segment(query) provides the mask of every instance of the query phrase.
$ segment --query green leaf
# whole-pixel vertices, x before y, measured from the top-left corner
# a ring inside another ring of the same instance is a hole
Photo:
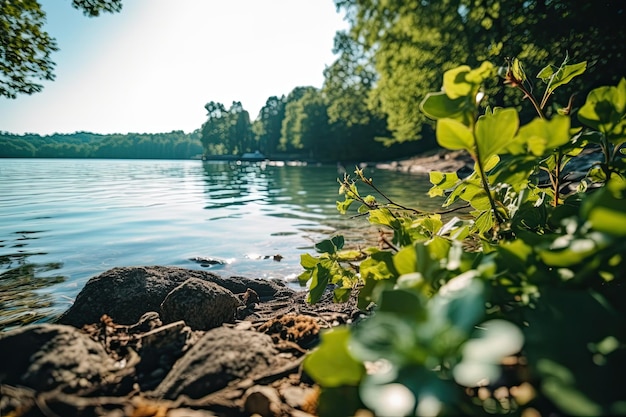
[[[356,200],[349,198],[346,197],[344,201],[337,201],[336,204],[337,210],[342,214],[346,214],[351,204]]]
[[[480,210],[490,210],[491,206],[489,200],[489,198],[482,186],[477,183],[471,182],[465,182],[464,187],[459,194],[459,197],[464,200],[471,204],[475,209]]]
[[[369,214],[369,219],[370,223],[374,224],[378,224],[386,226],[393,227],[393,226],[397,220],[389,210],[385,208],[375,210],[371,210]]]
[[[337,260],[342,262],[345,261],[352,261],[359,260],[364,257],[364,253],[358,250],[340,250],[342,251],[337,252]]]
[[[348,301],[350,297],[351,293],[351,288],[338,287],[333,290],[333,302],[336,303],[343,303]]]
[[[369,258],[363,261],[360,265],[360,272],[363,279],[370,279],[381,280],[390,279],[398,275],[393,262],[393,256],[390,252],[377,250],[371,254]]]
[[[475,101],[475,97],[479,87],[485,80],[493,75],[494,69],[493,64],[485,60],[478,69],[471,69],[471,67],[464,65],[451,69],[445,72],[443,78],[443,90],[448,97],[453,100],[458,98],[467,97],[471,101]]]
[[[615,311],[610,302],[600,294],[585,288],[570,289],[552,286],[541,289],[541,301],[535,308],[526,310],[525,317],[528,323],[523,329],[526,341],[525,350],[531,372],[541,378],[542,382],[540,389],[560,410],[562,415],[592,415],[613,414],[609,411],[609,405],[623,399],[623,371],[626,360],[626,350],[622,348],[605,355],[591,350],[608,337],[615,337],[623,343],[623,314]],[[621,302],[616,297],[617,306]]]
[[[416,362],[424,359],[426,355],[423,348],[416,343],[416,333],[418,329],[415,325],[415,319],[397,314],[380,311],[369,319],[364,321],[355,327],[350,346],[354,355],[361,360],[374,361],[382,358],[393,363],[407,363],[412,360]]]
[[[602,407],[588,398],[585,394],[575,387],[575,379],[570,369],[564,367],[555,362],[548,359],[543,359],[538,362],[537,366],[543,377],[542,390],[547,397],[554,401],[558,407],[569,415],[576,416],[582,416],[601,415]]]
[[[467,65],[463,65],[446,71],[443,76],[443,90],[448,97],[453,100],[462,97],[468,96],[475,88],[475,84],[467,82],[466,77],[472,68]]]
[[[585,200],[582,207],[582,216],[588,219],[593,229],[615,236],[626,237],[626,180],[620,177],[613,176],[606,186],[596,192]]]
[[[419,271],[418,264],[417,253],[415,247],[411,246],[406,246],[393,256],[393,264],[399,275],[402,275],[417,272]]]
[[[490,211],[482,211],[478,216],[475,221],[475,225],[480,234],[484,234],[492,229],[494,224],[494,220],[493,216]]]
[[[462,121],[466,121],[470,119],[466,114],[467,101],[465,98],[451,99],[443,92],[431,92],[426,95],[424,99],[420,104],[420,110],[429,118],[435,120],[446,118],[451,118]]]
[[[457,184],[459,180],[459,178],[456,172],[450,173],[445,173],[437,171],[431,171],[429,174],[430,181],[434,186],[429,190],[428,195],[431,197],[444,196],[445,191],[451,188]]]
[[[418,321],[424,320],[426,317],[426,312],[421,300],[417,293],[410,290],[394,289],[392,290],[385,290],[381,292],[379,304],[379,311],[398,314]]]
[[[620,125],[626,112],[626,79],[622,78],[617,87],[609,86],[600,87],[595,89],[590,92],[585,103],[580,109],[578,113],[578,118],[580,122],[609,136],[613,130]]]
[[[326,239],[316,244],[315,248],[318,253],[325,253],[334,254],[343,247],[344,243],[344,237],[341,235],[337,235],[330,239]]]
[[[527,79],[526,74],[523,68],[522,62],[517,58],[513,58],[510,68],[513,78],[519,82],[523,82]]]
[[[328,285],[331,277],[329,265],[327,265],[327,262],[322,261],[316,265],[316,266],[312,271],[310,280],[309,291],[307,295],[307,303],[314,304],[320,300]]]
[[[480,152],[481,161],[485,164],[493,155],[496,155],[507,147],[513,139],[519,127],[519,117],[516,109],[512,108],[496,108],[491,112],[487,111],[484,115],[479,118],[476,124],[476,145]]]
[[[312,270],[317,264],[319,261],[319,259],[314,257],[309,254],[305,253],[306,254],[302,254],[300,258],[301,258],[300,263],[302,267],[308,270]]]
[[[550,78],[554,74],[554,70],[552,65],[548,65],[541,70],[540,71],[537,75],[537,77],[546,83],[548,83]]]
[[[305,286],[308,283],[312,276],[312,271],[308,270],[307,270],[299,274],[297,278],[299,283],[301,286]]]
[[[445,118],[437,121],[436,136],[438,143],[443,147],[452,150],[466,150],[472,154],[474,154],[474,138],[471,129],[457,120]]]
[[[585,72],[588,63],[584,61],[580,63],[568,65],[561,65],[555,73],[552,69],[548,67],[545,68],[536,76],[548,84],[547,88],[550,95],[557,88],[570,82],[575,77],[581,75]]]
[[[551,120],[536,118],[529,123],[521,127],[518,134],[517,139],[525,143],[532,154],[536,156],[542,156],[547,153],[551,154],[554,149],[566,144],[570,141],[570,118],[567,116],[557,115]]]
[[[337,387],[347,385],[357,385],[361,380],[365,374],[365,368],[363,364],[355,359],[351,354],[349,349],[350,333],[350,329],[346,327],[338,327],[321,334],[321,345],[306,357],[303,364],[304,369],[309,376],[322,387]]]
[[[549,248],[540,250],[539,254],[543,262],[548,265],[554,267],[568,267],[580,264],[589,256],[594,254],[608,246],[609,242],[603,238],[603,236],[597,233],[595,235],[590,234],[585,237],[574,238],[573,236],[563,236],[555,240]]]
[[[450,241],[440,236],[435,236],[426,244],[432,257],[439,260],[443,263],[446,259],[450,251],[451,245],[452,245]]]
[[[481,321],[484,315],[484,286],[482,282],[476,278],[477,273],[474,269],[454,277],[440,288],[439,292],[433,296],[429,303],[430,314],[438,319],[447,318],[447,322],[451,324],[460,331],[466,335],[470,334],[476,324]]]

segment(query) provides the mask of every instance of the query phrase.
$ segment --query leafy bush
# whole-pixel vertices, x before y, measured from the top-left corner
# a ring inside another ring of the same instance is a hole
[[[569,64],[567,60],[558,67],[548,66],[537,74],[547,85],[541,100],[532,95],[522,64],[514,59],[498,70],[489,61],[474,69],[464,65],[444,72],[442,91],[427,94],[419,108],[436,123],[436,137],[443,149],[468,151],[474,161],[474,171],[462,179],[457,172],[430,172],[430,197],[445,197],[441,213],[425,213],[398,204],[386,197],[360,169],[340,181],[344,200],[336,204],[342,214],[358,204],[357,214],[367,215],[370,222],[394,232],[387,248],[369,248],[363,251],[343,251],[344,239],[338,235],[317,245],[318,256],[303,255],[300,282],[308,286],[310,302],[316,302],[330,284],[337,301],[344,301],[357,289],[360,309],[372,308],[374,313],[354,326],[337,328],[323,335],[322,344],[305,359],[304,369],[321,387],[319,415],[353,414],[361,408],[380,416],[519,414],[534,411],[542,415],[579,415],[626,414],[623,392],[626,364],[626,286],[626,181],[625,177],[626,107],[626,78],[614,86],[593,89],[580,109],[546,105],[554,91],[585,71],[586,63]],[[536,108],[537,118],[522,124],[515,108],[490,108],[481,92],[482,83],[498,74]],[[375,190],[383,197],[361,194],[362,185]],[[452,218],[459,207],[470,209]]]

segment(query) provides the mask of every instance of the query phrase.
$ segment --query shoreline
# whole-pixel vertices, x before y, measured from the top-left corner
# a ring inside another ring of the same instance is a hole
[[[238,277],[223,278],[210,272],[171,267],[148,266],[129,268],[114,268],[89,280],[72,306],[55,323],[33,324],[0,333],[0,356],[12,358],[3,364],[0,374],[0,415],[65,415],[86,416],[160,415],[166,417],[244,416],[253,414],[304,417],[315,415],[318,392],[313,381],[300,369],[304,356],[319,343],[319,331],[360,320],[366,313],[356,309],[356,297],[343,304],[333,303],[331,291],[316,305],[308,305],[305,291],[295,291],[276,281]],[[153,414],[140,414],[148,408],[154,410]]]

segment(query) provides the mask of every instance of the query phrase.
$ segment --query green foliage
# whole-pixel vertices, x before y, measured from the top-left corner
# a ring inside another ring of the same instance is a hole
[[[171,159],[183,159],[198,158],[202,153],[202,146],[200,142],[198,132],[187,134],[181,131],[173,131],[168,133],[150,134],[112,134],[104,135],[82,132],[71,134],[56,134],[48,136],[42,136],[33,134],[19,135],[0,133],[0,158],[13,157],[28,158],[32,157],[43,158],[106,158]]]
[[[253,137],[252,132],[252,125],[250,121],[249,113],[244,109],[241,103],[234,101],[228,111],[223,104],[211,101],[204,106],[207,111],[207,120],[203,125],[201,129],[201,141],[204,147],[206,156],[227,155],[239,155],[243,153],[258,150],[256,141]]]
[[[0,97],[15,98],[20,94],[31,94],[41,91],[44,86],[36,81],[55,80],[53,70],[55,65],[51,58],[51,54],[58,50],[56,42],[43,28],[45,21],[45,14],[37,0],[1,0],[0,5]],[[121,0],[72,0],[72,6],[83,11],[88,16],[98,16],[102,11],[111,12],[117,12],[121,10],[122,6]]]
[[[377,80],[371,91],[369,102],[370,108],[385,115],[394,141],[401,142],[429,136],[428,121],[414,104],[439,86],[441,70],[456,68],[465,63],[474,66],[485,60],[500,60],[506,56],[522,58],[529,71],[539,70],[546,59],[568,52],[574,59],[587,58],[589,63],[565,68],[550,67],[539,72],[540,78],[526,77],[528,90],[538,90],[547,85],[546,94],[539,103],[553,96],[557,102],[566,103],[570,95],[553,89],[568,83],[584,96],[582,80],[572,80],[568,78],[587,69],[586,86],[614,85],[623,74],[620,65],[626,52],[626,28],[623,24],[625,6],[623,2],[592,3],[581,0],[460,0],[438,1],[406,0],[335,0],[336,6],[345,13],[350,24],[349,36],[362,47],[360,63],[363,67],[374,67]],[[492,99],[494,106],[523,108],[513,92],[499,90],[495,82],[484,86],[486,95]],[[531,114],[533,110],[524,112],[522,119]]]
[[[576,116],[585,128],[573,128],[573,108],[547,113],[547,100],[585,71],[586,63],[569,64],[567,59],[558,67],[547,66],[537,76],[546,86],[540,101],[534,96],[520,60],[512,60],[498,72],[487,62],[474,69],[464,65],[444,72],[443,91],[427,94],[420,106],[426,115],[437,121],[436,138],[443,148],[466,151],[475,161],[473,173],[463,176],[456,172],[430,172],[431,197],[445,198],[442,212],[429,213],[403,206],[390,199],[359,169],[339,182],[344,200],[336,203],[343,214],[353,211],[394,235],[383,247],[343,256],[344,239],[338,235],[317,245],[318,256],[303,255],[300,282],[307,285],[311,303],[323,298],[329,283],[337,301],[347,300],[351,289],[358,290],[358,306],[373,313],[354,326],[335,329],[305,361],[305,370],[322,388],[320,410],[331,409],[340,389],[346,415],[365,407],[377,415],[446,415],[523,414],[527,410],[568,415],[626,415],[621,388],[626,382],[621,371],[626,365],[626,308],[622,305],[626,290],[626,174],[623,151],[626,102],[626,81],[592,90]],[[522,123],[517,108],[483,107],[477,97],[496,73],[530,102],[537,118]],[[576,188],[565,187],[572,166],[585,171]],[[379,197],[363,193],[359,186],[373,190]]]

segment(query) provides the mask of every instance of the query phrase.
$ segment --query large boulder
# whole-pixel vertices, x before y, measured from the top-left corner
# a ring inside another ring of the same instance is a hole
[[[193,330],[208,330],[220,326],[226,322],[232,322],[240,304],[239,299],[230,291],[214,283],[195,278],[190,278],[170,292],[166,297],[161,306],[161,316],[164,323],[170,323],[182,320]]]
[[[93,340],[86,334],[71,326],[48,324],[42,324],[23,327],[0,334],[0,356],[2,363],[0,370],[0,383],[4,384],[25,386],[40,392],[62,387],[65,392],[76,392],[87,387],[100,386],[103,382],[105,377],[116,370],[115,361],[109,357],[102,345]]]
[[[248,378],[267,370],[276,363],[278,353],[270,336],[252,331],[239,330],[226,327],[219,327],[209,331],[175,364],[173,368],[152,394],[159,398],[174,399],[183,394],[193,398],[199,398],[225,387],[230,382],[236,379]]]
[[[73,305],[58,319],[58,323],[79,327],[97,322],[105,314],[120,324],[133,324],[147,311],[160,311],[160,307],[166,297],[171,291],[190,278],[212,282],[236,294],[244,294],[248,288],[253,290],[262,298],[267,299],[291,295],[294,291],[275,281],[249,279],[237,277],[222,278],[208,271],[158,266],[148,266],[144,267],[126,267],[114,268],[90,279],[78,295]]]

